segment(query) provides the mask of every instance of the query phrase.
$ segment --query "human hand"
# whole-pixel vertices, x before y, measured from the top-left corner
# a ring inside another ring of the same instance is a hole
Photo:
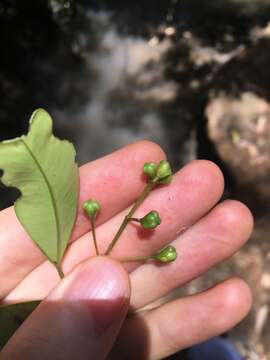
[[[211,267],[229,257],[244,244],[252,230],[252,216],[244,205],[236,201],[225,201],[217,205],[223,191],[223,177],[216,165],[207,161],[194,161],[178,172],[169,186],[161,186],[154,190],[137,212],[139,216],[155,208],[161,215],[162,223],[156,231],[146,233],[130,223],[112,253],[112,257],[147,255],[170,243],[176,247],[179,255],[175,262],[162,266],[151,263],[120,264],[110,259],[103,257],[88,259],[95,251],[90,237],[88,220],[80,209],[69,248],[63,261],[63,269],[67,277],[60,282],[54,267],[44,257],[24,231],[16,218],[13,207],[0,212],[0,279],[0,295],[3,303],[12,303],[45,298],[10,340],[0,355],[1,359],[81,359],[160,359],[184,348],[226,331],[242,319],[251,307],[251,292],[241,279],[230,279],[202,293],[172,301],[153,310],[138,313],[142,308],[205,272]],[[164,158],[164,154],[157,145],[147,142],[141,142],[126,147],[110,155],[86,165],[80,169],[81,186],[80,193],[80,205],[88,198],[96,198],[102,205],[102,210],[97,220],[97,234],[100,250],[104,251],[132,202],[136,199],[143,187],[142,168],[145,161],[158,161]],[[131,313],[127,316],[128,308]]]

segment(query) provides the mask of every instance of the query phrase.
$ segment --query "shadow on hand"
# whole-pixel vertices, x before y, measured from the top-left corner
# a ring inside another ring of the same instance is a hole
[[[82,359],[94,359],[96,360],[104,358],[104,346],[109,348],[115,341],[112,352],[108,355],[107,359],[149,359],[149,353],[150,349],[148,328],[143,320],[140,316],[128,315],[127,316],[121,328],[116,342],[111,336],[113,326],[117,332],[119,325],[116,321],[111,322],[113,312],[121,313],[121,308],[125,299],[121,298],[113,300],[104,300],[104,299],[68,301],[69,300],[54,301],[32,302],[30,308],[28,303],[7,306],[0,309],[0,314],[6,312],[12,313],[12,308],[17,309],[14,313],[14,317],[20,317],[20,327],[14,325],[10,336],[17,330],[13,337],[9,341],[6,350],[11,359],[20,356],[30,359],[50,359],[53,353],[54,358],[59,358],[72,359],[77,358]],[[102,346],[95,340],[103,336]],[[26,319],[25,319],[34,306],[37,306],[32,314]],[[22,309],[29,309],[28,313]],[[19,316],[21,311],[23,316]]]
[[[150,344],[150,336],[149,332],[148,327],[140,313],[136,313],[135,309],[130,308],[129,312],[123,325],[116,341],[108,358],[110,360],[116,360],[120,359],[127,360],[125,359],[132,360],[145,360],[150,358],[150,353],[151,349]]]

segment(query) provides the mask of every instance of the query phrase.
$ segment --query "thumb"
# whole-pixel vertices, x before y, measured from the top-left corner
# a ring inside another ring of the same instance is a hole
[[[103,359],[107,356],[111,349],[127,313],[129,302],[130,291],[128,275],[121,265],[108,258],[102,257],[97,257],[82,264],[72,273],[63,280],[37,308],[23,324],[7,344],[1,355],[1,359],[21,359],[25,358],[29,360],[36,359],[42,360],[46,359]]]

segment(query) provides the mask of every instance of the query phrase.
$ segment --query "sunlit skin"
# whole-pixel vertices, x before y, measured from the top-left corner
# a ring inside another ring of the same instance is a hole
[[[16,218],[13,207],[0,212],[0,280],[0,295],[4,304],[44,298],[42,303],[21,327],[2,352],[0,359],[75,359],[102,359],[107,356],[111,359],[160,359],[184,348],[226,331],[242,320],[251,307],[251,295],[248,286],[238,278],[229,279],[202,293],[172,301],[151,311],[136,313],[140,309],[200,275],[216,264],[230,257],[244,245],[250,235],[253,225],[252,215],[245,205],[237,201],[229,200],[219,203],[224,185],[222,173],[215,164],[208,161],[194,161],[180,170],[169,185],[162,185],[154,189],[135,214],[139,219],[153,209],[157,210],[163,222],[154,231],[138,231],[137,223],[128,225],[110,256],[114,258],[133,256],[147,256],[170,244],[176,248],[179,257],[173,262],[160,267],[151,262],[120,263],[105,257],[92,257],[95,253],[94,243],[89,241],[89,221],[81,206],[88,199],[98,199],[102,209],[96,220],[96,232],[100,253],[104,252],[128,210],[145,186],[145,179],[142,175],[143,164],[148,161],[158,162],[166,157],[157,144],[145,141],[130,145],[105,157],[80,167],[80,209],[69,247],[63,261],[63,270],[66,276],[61,282],[55,269],[43,256],[26,234]],[[133,314],[126,317],[128,309]]]

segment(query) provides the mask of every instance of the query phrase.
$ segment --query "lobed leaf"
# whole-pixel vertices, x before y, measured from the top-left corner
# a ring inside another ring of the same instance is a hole
[[[21,196],[15,203],[15,211],[19,220],[29,235],[51,262],[59,264],[66,248],[76,217],[79,181],[78,176],[78,168],[75,162],[75,150],[72,144],[65,140],[60,140],[52,134],[52,120],[49,114],[43,109],[37,109],[31,117],[28,134],[17,139],[0,142],[0,167],[4,172],[1,180],[7,186],[15,187],[20,190]]]

